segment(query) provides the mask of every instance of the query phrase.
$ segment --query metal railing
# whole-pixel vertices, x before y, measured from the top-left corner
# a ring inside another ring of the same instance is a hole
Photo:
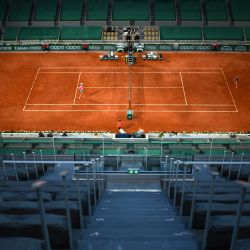
[[[168,196],[170,199],[171,188],[172,190],[173,205],[177,206],[176,200],[177,194],[177,183],[182,182],[181,187],[179,184],[180,200],[180,215],[183,216],[183,207],[185,194],[186,178],[186,164],[190,164],[190,162],[183,162],[166,157],[166,164],[170,166],[170,171],[168,181],[168,190],[166,190],[166,186],[164,184],[164,190],[167,191]],[[237,182],[232,182],[232,186],[239,187],[239,196],[237,209],[235,211],[235,218],[233,226],[233,231],[230,244],[230,250],[234,250],[236,244],[239,231],[241,218],[244,205],[244,201],[246,194],[248,188],[250,187],[250,183],[239,181],[235,181]],[[216,178],[221,173],[210,171],[211,177],[209,180],[210,182],[207,183],[208,190],[208,196],[206,213],[205,218],[205,223],[203,231],[203,236],[201,249],[205,250],[207,246],[208,234],[210,229],[213,203],[213,195],[215,194]],[[202,183],[202,179],[199,174],[202,168],[198,165],[203,165],[207,163],[211,164],[210,162],[198,162],[194,169],[194,178],[191,185],[192,189],[189,189],[189,192],[192,192],[192,196],[190,212],[189,221],[189,228],[192,229],[195,214],[196,200],[196,195],[198,190],[199,182]],[[180,176],[178,172],[179,165],[183,163],[184,165],[184,174]],[[224,160],[223,164],[230,166],[236,164],[230,161],[226,162]],[[217,164],[219,162],[213,162],[212,164]],[[244,164],[241,160],[241,164],[240,166]],[[244,163],[249,165],[249,162]],[[225,180],[229,178],[227,176]],[[231,174],[229,172],[228,176]]]

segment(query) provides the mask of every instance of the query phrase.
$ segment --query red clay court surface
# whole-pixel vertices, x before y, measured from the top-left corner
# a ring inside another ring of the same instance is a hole
[[[218,131],[250,131],[250,100],[249,96],[250,90],[250,53],[163,53],[164,61],[142,61],[139,54],[137,63],[130,68],[124,60],[124,54],[119,54],[120,58],[118,61],[99,61],[99,53],[0,53],[0,131],[18,131],[22,130],[29,131],[54,130],[65,131],[116,131],[116,122],[121,118],[125,131],[132,132],[141,127],[147,131],[185,131],[189,132]],[[126,121],[126,113],[129,107],[130,98],[134,116],[132,121]],[[84,82],[85,94],[84,98],[78,99],[79,93],[77,87],[80,82]],[[235,75],[241,77],[237,89],[232,80]]]

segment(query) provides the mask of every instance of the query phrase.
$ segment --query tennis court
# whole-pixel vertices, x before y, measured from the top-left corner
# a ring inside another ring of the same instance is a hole
[[[126,112],[129,104],[135,112],[237,112],[237,108],[234,101],[222,68],[179,68],[158,68],[154,71],[140,67],[129,67],[110,67],[106,68],[100,67],[70,67],[47,67],[38,69],[25,105],[23,111],[77,111],[81,112],[88,111],[103,111]],[[80,82],[83,82],[85,87],[85,98],[78,100],[77,96],[78,92],[77,88]],[[54,91],[48,95],[47,92],[48,88]],[[203,95],[205,91],[208,95]]]
[[[98,53],[18,53],[8,54],[3,52],[0,56],[1,60],[1,83],[3,87],[0,103],[1,130],[40,130],[74,130],[85,131],[90,130],[115,131],[115,124],[118,119],[124,120],[124,124],[129,131],[141,127],[148,131],[156,130],[177,131],[248,131],[250,123],[247,111],[249,110],[250,104],[246,94],[249,90],[250,85],[246,69],[249,65],[249,55],[242,53],[167,53],[162,56],[168,60],[158,61],[142,61],[139,54],[136,65],[128,66],[125,62],[122,53],[118,61],[98,61]],[[78,99],[78,86],[80,82],[84,82],[85,98]],[[133,121],[126,121],[126,111],[131,108],[134,112]],[[234,75],[240,75],[240,83],[237,90],[232,82]],[[237,65],[234,59],[237,58]]]

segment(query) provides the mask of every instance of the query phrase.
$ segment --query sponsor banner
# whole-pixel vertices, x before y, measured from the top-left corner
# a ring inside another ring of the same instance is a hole
[[[82,50],[82,45],[77,45],[73,44],[71,45],[55,44],[50,44],[49,46],[49,50],[54,51],[75,51]]]
[[[171,44],[144,44],[144,51],[209,51],[213,50],[213,44],[184,44],[175,43]],[[42,45],[37,44],[35,45],[0,45],[0,52],[17,51],[39,51],[43,50]],[[49,44],[49,51],[82,51],[82,44]],[[88,51],[116,51],[120,44],[88,44]],[[218,51],[226,51],[230,52],[232,51],[241,52],[250,51],[250,45],[233,45],[227,44],[229,45],[221,45]]]
[[[144,46],[144,50],[150,51],[154,51],[159,50],[159,45],[157,44],[158,45],[154,44],[145,44]]]
[[[205,45],[201,44],[203,45],[195,45],[196,50],[199,51],[208,51],[212,50],[212,45]]]
[[[0,45],[0,51],[12,51],[12,46],[8,46]]]
[[[159,50],[164,51],[169,51],[173,50],[173,46],[171,45],[163,45],[163,44],[159,46]]]
[[[117,50],[117,46],[113,44],[89,44],[88,46],[88,50],[91,51],[115,51]]]
[[[222,45],[220,48],[221,51],[233,51],[233,47],[228,45]]]
[[[41,45],[6,45],[8,46],[4,45],[0,45],[0,51],[37,51],[41,50]]]
[[[247,51],[247,46],[239,45],[241,46],[235,46],[234,49],[236,51]]]
[[[42,45],[0,45],[0,51],[39,51],[43,50],[42,47]],[[49,44],[49,50],[52,51],[82,51],[82,44]],[[89,44],[88,46],[88,50],[91,51],[115,51],[116,49],[116,45],[112,44]]]

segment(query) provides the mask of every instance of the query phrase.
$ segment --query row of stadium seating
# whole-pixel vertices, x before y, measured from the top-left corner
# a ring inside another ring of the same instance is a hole
[[[40,0],[36,1],[30,0],[2,0],[0,3],[0,20],[11,21],[80,21],[82,18],[90,21],[96,21],[101,20],[106,21],[110,15],[113,21],[117,21],[136,20],[136,21],[153,19],[156,21],[174,21],[178,19],[185,21],[200,21],[205,18],[208,21],[226,21],[230,19],[237,21],[250,21],[250,16],[249,14],[250,8],[248,0],[232,0],[228,1],[206,0],[205,2],[198,0],[158,0],[152,1],[150,5],[148,0],[114,0],[110,2],[107,0],[64,0],[60,1],[54,0]]]
[[[38,159],[41,153],[45,155],[52,155],[54,154],[70,156],[75,155],[83,156],[92,155],[106,155],[104,156],[112,155],[116,156],[118,147],[119,149],[119,154],[127,154],[131,153],[141,155],[155,156],[159,157],[162,155],[169,155],[172,157],[183,157],[196,158],[207,157],[210,155],[221,158],[224,156],[229,159],[233,156],[234,160],[240,160],[240,159],[244,153],[244,159],[250,158],[250,142],[247,140],[243,140],[239,141],[235,139],[229,139],[225,140],[219,139],[214,139],[212,147],[210,141],[205,139],[195,140],[183,140],[179,141],[178,139],[169,140],[167,139],[162,141],[158,140],[150,139],[149,142],[139,141],[135,143],[117,142],[110,139],[101,140],[93,139],[80,139],[52,138],[25,138],[3,138],[2,142],[3,145],[1,154],[10,159],[11,152],[18,157],[23,157],[23,153],[31,155],[33,151]]]
[[[23,28],[15,27],[10,27],[6,28],[3,36],[3,40],[7,41],[16,40],[57,40],[55,41],[62,40],[101,40],[102,34],[102,27],[86,26],[81,27],[64,27],[60,28],[56,27],[21,27]]]
[[[1,223],[0,228],[0,249],[43,249],[42,244],[43,237],[38,203],[39,199],[34,188],[31,188],[32,182],[28,181],[14,182],[16,181],[1,181],[0,186],[0,195],[1,199],[0,216]],[[41,188],[41,192],[44,208],[45,219],[48,227],[51,249],[73,249],[69,247],[70,236],[69,236],[70,230],[78,231],[86,225],[87,216],[91,214],[91,206],[95,205],[101,191],[97,183],[93,184],[87,185],[86,181],[79,181],[79,187],[76,181],[67,180],[66,184],[66,188],[68,196],[68,201],[70,220],[71,224],[67,223],[67,214],[65,211],[65,193],[63,183],[61,179],[54,179]],[[7,245],[5,244],[6,238],[11,239]],[[73,236],[73,240],[78,237]],[[80,192],[78,197],[76,194]]]
[[[212,185],[212,174],[195,174],[196,184],[189,181],[185,181],[183,177],[180,176],[178,181],[176,181],[175,170],[172,170],[173,176],[163,184],[169,197],[173,199],[174,204],[187,221],[188,218],[190,228],[194,229],[199,235],[203,234],[203,241],[206,241],[206,249],[249,249],[250,233],[250,225],[249,216],[250,212],[249,201],[249,188],[246,189],[246,193],[242,204],[242,213],[240,213],[241,218],[239,224],[235,223],[236,220],[240,202],[240,194],[242,189],[245,184],[242,185],[217,176],[216,177]],[[233,229],[237,226],[239,226],[239,232],[236,237],[235,248],[230,248]],[[202,173],[204,169],[200,169]],[[238,247],[241,245],[242,248]]]
[[[97,26],[83,26],[81,27],[20,27],[6,27],[3,33],[3,40],[6,41],[31,40],[56,40],[54,41],[63,40],[102,40],[102,28]],[[163,40],[223,40],[250,41],[250,28],[230,27],[206,27],[202,28],[198,27],[167,27],[162,26],[160,29],[160,39]],[[112,36],[115,40],[119,37],[117,36]],[[147,37],[145,33],[145,38]],[[106,34],[105,38],[108,36]],[[151,35],[148,37],[152,37]]]

